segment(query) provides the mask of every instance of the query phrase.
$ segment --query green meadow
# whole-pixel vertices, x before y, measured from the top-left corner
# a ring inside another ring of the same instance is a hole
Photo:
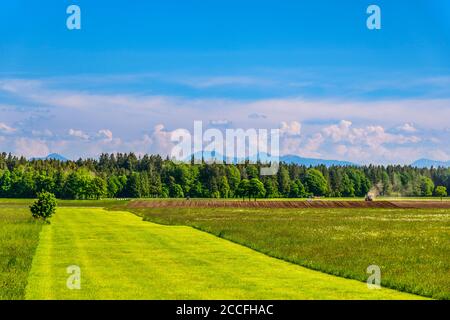
[[[26,299],[414,299],[420,297],[387,289],[376,290],[368,289],[365,283],[325,274],[270,257],[245,247],[186,226],[164,226],[144,221],[132,213],[91,208],[60,208],[50,224],[43,227],[40,241],[29,277],[26,293]],[[81,270],[81,290],[68,290],[66,283],[68,276],[66,268],[71,265],[78,265]]]
[[[86,201],[59,201],[59,206],[49,225],[32,219],[28,207],[30,200],[1,200],[0,205],[0,299],[420,299],[426,297],[449,299],[449,260],[450,214],[448,210],[324,209],[211,209],[190,208],[129,209],[125,200]],[[372,264],[380,265],[382,272],[382,290],[368,289],[366,267]],[[67,286],[68,274],[67,269],[71,265],[79,266],[81,271],[81,289],[70,290]]]
[[[242,245],[249,247],[265,254],[309,268],[342,277],[365,281],[367,277],[366,268],[370,265],[377,265],[382,269],[381,285],[387,287],[439,299],[450,299],[450,210],[446,209],[287,209],[174,208],[149,208],[147,209],[131,209],[137,214],[143,216],[145,220],[168,225],[188,225]]]

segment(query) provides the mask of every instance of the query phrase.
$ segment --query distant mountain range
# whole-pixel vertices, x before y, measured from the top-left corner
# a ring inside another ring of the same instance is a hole
[[[324,165],[328,167],[333,166],[357,166],[357,164],[348,161],[330,160],[310,158],[305,158],[294,155],[284,155],[279,158],[280,162],[291,164],[295,164],[299,165],[310,166]],[[246,160],[253,162],[259,161],[265,163],[270,162],[275,160],[269,154],[263,153],[258,153],[260,154],[249,157],[243,158],[235,158],[230,161],[226,161],[229,163],[235,163],[242,162]],[[219,162],[225,161],[226,157],[220,154],[216,154],[213,152],[199,152],[193,155],[195,159],[202,159],[202,156],[205,161],[212,161],[214,160]],[[185,161],[189,161],[192,157],[188,157]]]
[[[338,160],[334,160],[314,158],[308,158],[302,157],[295,155],[284,155],[280,157],[280,161],[285,163],[292,164],[303,165],[308,167],[311,166],[325,165],[326,167],[335,166],[359,166],[359,164],[347,161]],[[427,159],[420,159],[413,162],[411,166],[420,168],[441,167],[450,167],[450,161],[438,161]],[[258,160],[262,162],[269,162],[273,160],[270,155],[264,153],[260,153],[260,154],[244,159],[252,162],[257,162]],[[210,161],[214,159],[217,161],[225,161],[225,156],[218,154],[214,154],[214,152],[204,152],[203,157],[205,161]],[[202,153],[200,152],[195,154],[195,159],[202,159]],[[234,158],[232,163],[242,162],[243,159],[240,159]],[[185,160],[189,161],[191,157]]]
[[[333,166],[357,166],[357,164],[350,162],[346,161],[334,160],[330,160],[311,158],[305,158],[294,155],[287,155],[279,157],[281,161],[286,163],[302,165],[307,166],[311,166],[324,165],[328,167]]]
[[[441,167],[450,167],[450,161],[439,161],[427,159],[419,159],[411,164],[411,166],[420,168]]]
[[[303,165],[308,167],[313,166],[324,165],[328,167],[333,166],[358,166],[358,164],[347,161],[312,158],[307,158],[294,155],[285,155],[280,157],[280,161],[285,163],[292,164]],[[450,161],[439,161],[427,159],[420,159],[413,162],[411,166],[420,168],[441,167],[450,168]],[[225,161],[225,156],[218,154],[217,155],[213,152],[200,152],[195,154],[196,159],[202,159],[202,155],[205,161],[217,160],[215,161]],[[257,162],[258,160],[264,163],[273,160],[269,154],[261,153],[246,159],[252,162]],[[50,159],[62,161],[68,161],[70,160],[61,155],[56,153],[52,153],[45,157],[37,158],[32,158],[38,160],[48,160]],[[243,159],[234,158],[231,163],[243,162]],[[184,160],[189,161],[191,157]]]
[[[64,161],[62,162],[68,161],[68,159],[61,155],[56,153],[53,153],[48,155],[45,157],[37,158],[33,158],[31,159],[40,160],[55,160]]]

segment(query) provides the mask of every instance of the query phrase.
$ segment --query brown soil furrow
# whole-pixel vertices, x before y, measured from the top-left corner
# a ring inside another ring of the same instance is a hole
[[[419,209],[423,208],[450,209],[450,201],[374,201],[370,202],[360,201],[351,201],[331,200],[327,201],[321,200],[293,201],[252,201],[208,200],[136,200],[131,202],[127,205],[131,208],[158,208],[162,207],[173,208],[191,207],[196,208],[223,208],[227,207],[234,208],[386,208]]]

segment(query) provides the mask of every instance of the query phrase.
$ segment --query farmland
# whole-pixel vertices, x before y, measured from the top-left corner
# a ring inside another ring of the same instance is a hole
[[[331,274],[363,281],[367,280],[366,267],[373,264],[381,266],[382,274],[382,285],[400,290],[440,299],[450,298],[450,211],[446,209],[337,209],[311,208],[307,209],[219,208],[133,208],[132,211],[149,221],[171,225],[188,225],[254,249],[271,256]]]
[[[449,299],[449,209],[358,209],[316,208],[252,208],[238,207],[240,201],[234,201],[231,208],[220,207],[216,208],[146,207],[140,201],[112,200],[59,201],[59,207],[50,225],[31,220],[28,207],[32,200],[5,199],[0,201],[0,258],[1,274],[0,299],[417,299],[418,295],[440,299]],[[372,264],[380,265],[382,272],[382,290],[369,290],[365,282],[368,276],[365,269]],[[72,264],[81,267],[81,290],[68,290],[66,283],[68,276],[66,269]],[[156,207],[160,200],[146,201]],[[197,200],[208,204],[211,200]]]
[[[179,226],[163,226],[143,221],[133,214],[119,211],[111,212],[96,208],[61,208],[53,219],[52,224],[44,227],[29,279],[26,298],[31,299],[414,299],[419,297],[386,289],[371,290],[363,283],[320,273],[273,258],[189,227]],[[68,290],[66,283],[67,276],[66,269],[70,264],[81,267],[81,290]]]
[[[160,200],[154,199],[152,200],[135,200],[129,203],[128,208],[188,208],[190,207],[199,208],[277,208],[290,209],[295,208],[299,209],[312,208],[320,209],[335,208],[357,208],[362,209],[366,208],[389,209],[450,209],[450,201],[412,200],[398,200],[388,201],[384,200],[378,201],[368,201],[336,199],[326,199],[314,200],[310,199],[293,201],[289,199],[280,200],[276,201],[267,199],[264,201],[247,201],[227,200],[197,199],[188,201],[177,199],[169,199]]]

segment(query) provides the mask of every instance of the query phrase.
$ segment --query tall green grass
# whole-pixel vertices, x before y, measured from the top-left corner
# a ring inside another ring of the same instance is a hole
[[[130,200],[114,199],[88,200],[67,200],[57,199],[58,206],[65,207],[95,207],[106,208],[114,206],[122,205],[126,204]],[[0,198],[0,208],[4,208],[16,206],[23,207],[31,205],[35,199],[20,199],[4,198]]]
[[[262,252],[268,255],[331,274],[363,281],[367,280],[366,267],[374,264],[380,266],[382,274],[381,282],[383,286],[439,299],[450,299],[450,210],[426,209],[417,210],[383,209],[238,209],[221,208],[213,209],[190,208],[160,208],[156,209],[132,209],[146,220],[162,224],[177,225],[189,225]]]
[[[39,234],[42,227],[42,222],[34,220],[26,206],[18,206],[8,207],[0,206],[0,300],[4,300],[23,299],[25,295],[25,288],[27,284],[27,280],[35,250],[39,241]]]

